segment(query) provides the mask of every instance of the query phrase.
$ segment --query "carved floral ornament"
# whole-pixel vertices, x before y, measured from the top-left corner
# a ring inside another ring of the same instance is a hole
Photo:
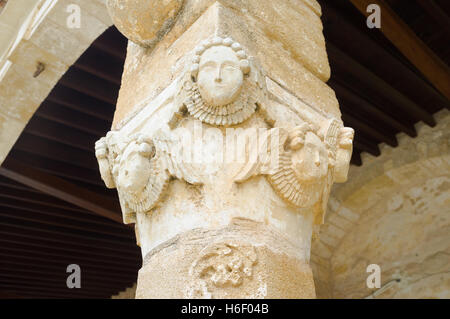
[[[253,276],[253,269],[258,260],[256,249],[252,246],[230,241],[226,242],[213,243],[202,250],[189,269],[189,275],[193,283],[186,288],[186,298],[196,298],[209,299],[213,298],[214,291],[218,288],[237,287],[241,286],[245,280],[251,280]]]
[[[324,119],[319,123],[304,123],[292,128],[276,127],[269,129],[269,134],[278,130],[283,132],[276,147],[279,158],[275,166],[268,169],[262,165],[252,166],[251,170],[236,178],[235,182],[241,183],[256,175],[265,175],[275,191],[286,203],[297,208],[315,208],[316,223],[322,222],[332,183],[346,181],[352,151],[353,129],[343,127],[341,122],[335,119]],[[217,37],[203,42],[196,48],[189,73],[184,77],[179,95],[175,101],[186,108],[190,116],[204,123],[217,126],[227,126],[241,124],[252,116],[260,105],[261,115],[266,118],[268,106],[264,77],[261,72],[250,60],[240,44],[230,39]],[[157,134],[151,138],[140,134],[125,136],[119,131],[113,131],[96,143],[96,153],[102,178],[108,188],[117,188],[124,216],[125,223],[134,223],[136,214],[149,212],[160,202],[171,178],[176,178],[192,184],[201,184],[196,174],[188,164],[176,160],[175,147],[181,141],[170,139],[171,134]],[[169,124],[170,130],[176,130],[176,125]],[[275,123],[273,119],[266,119],[266,122]]]

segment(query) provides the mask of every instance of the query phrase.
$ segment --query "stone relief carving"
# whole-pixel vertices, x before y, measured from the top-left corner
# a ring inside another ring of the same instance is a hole
[[[182,90],[182,102],[192,116],[200,121],[213,125],[234,125],[242,123],[250,117],[257,110],[257,103],[263,103],[262,95],[263,83],[259,70],[252,66],[250,61],[241,45],[230,38],[215,37],[211,40],[204,40],[195,50],[195,54],[192,60],[190,72],[185,79]]]
[[[106,137],[99,140],[96,144],[96,154],[99,164],[101,175],[106,185],[112,188],[117,188],[124,216],[125,223],[134,222],[136,213],[143,213],[148,211],[155,206],[167,186],[170,176],[165,167],[165,163],[160,154],[156,149],[152,140],[144,135],[136,134],[121,142],[117,132],[110,132]]]
[[[306,208],[315,207],[315,214],[317,218],[317,223],[320,224],[324,214],[332,184],[339,178],[341,179],[347,176],[352,149],[354,130],[346,127],[336,120],[326,120],[318,125],[304,123],[291,129],[283,128],[272,128],[267,135],[266,147],[273,148],[273,144],[270,139],[279,140],[275,145],[276,149],[271,149],[270,152],[275,152],[278,157],[278,161],[267,163],[258,163],[247,170],[239,173],[236,178],[236,182],[241,183],[256,175],[265,175],[277,194],[291,205],[300,208]]]
[[[225,242],[223,243],[215,243],[205,248],[200,252],[199,256],[190,267],[189,274],[191,276],[193,284],[187,288],[186,295],[187,298],[199,298],[208,299],[213,297],[214,290],[229,287],[237,287],[243,284],[246,279],[251,279],[253,275],[253,267],[257,262],[257,254],[254,247],[233,242]]]
[[[276,163],[254,163],[221,167],[231,169],[220,176],[233,176],[233,182],[243,183],[252,176],[265,175],[275,192],[288,204],[298,208],[313,208],[317,219],[316,223],[320,224],[323,218],[332,184],[336,182],[344,182],[347,178],[354,134],[354,129],[343,127],[342,122],[335,119],[329,119],[322,115],[309,115],[307,120],[299,114],[300,119],[303,123],[294,127],[277,121],[276,112],[270,109],[265,78],[260,69],[248,57],[241,45],[230,38],[215,37],[205,41],[196,48],[190,70],[181,81],[181,89],[173,101],[195,119],[204,123],[217,126],[226,126],[242,124],[258,110],[265,123],[261,122],[261,128],[268,129],[266,147],[278,157]],[[186,115],[174,114],[166,130],[156,130],[151,138],[139,134],[124,136],[118,131],[109,133],[96,143],[96,153],[102,178],[108,188],[117,188],[126,222],[135,222],[135,214],[149,212],[159,201],[171,178],[176,178],[192,184],[201,185],[205,179],[202,166],[197,163],[187,162],[180,157],[179,146],[184,144],[176,137],[178,128],[173,123],[174,118]],[[247,141],[246,149],[261,149]],[[275,147],[268,140],[274,138],[279,139]],[[193,129],[184,127],[180,134]]]
[[[108,11],[115,25],[122,34],[132,41],[146,48],[152,48],[160,41],[162,37],[170,31],[175,22],[184,3],[184,0],[151,1],[145,0],[124,1],[122,0],[106,0]]]
[[[326,178],[329,170],[330,162],[327,147],[320,137],[312,129],[307,123],[294,128],[290,133],[285,143],[280,145],[280,154],[278,166],[273,174],[268,175],[268,180],[280,196],[291,204],[298,207],[309,207],[320,201],[321,194],[327,182]]]

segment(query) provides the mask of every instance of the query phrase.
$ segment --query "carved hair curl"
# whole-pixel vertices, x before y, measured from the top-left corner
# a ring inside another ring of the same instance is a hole
[[[197,77],[199,70],[199,65],[202,54],[208,49],[215,46],[224,46],[231,47],[240,61],[240,68],[244,75],[247,75],[251,69],[247,54],[243,49],[240,43],[236,42],[230,37],[225,38],[217,37],[211,38],[213,39],[203,41],[202,43],[195,48],[195,54],[192,60],[191,75],[195,78]]]

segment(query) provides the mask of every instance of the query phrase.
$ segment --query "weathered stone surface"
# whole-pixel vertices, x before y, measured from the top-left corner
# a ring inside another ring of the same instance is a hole
[[[322,81],[327,79],[329,70],[320,20],[315,9],[301,1],[294,2],[244,1],[221,0],[194,4],[188,0],[185,5],[205,10],[189,27],[183,28],[175,22],[172,30],[151,50],[130,42],[113,129],[95,145],[102,178],[108,187],[117,188],[125,223],[135,223],[137,240],[145,260],[138,279],[136,298],[313,298],[315,294],[309,263],[311,239],[314,226],[323,223],[331,186],[336,181],[346,181],[352,149],[353,130],[343,126],[334,92]],[[331,252],[325,247],[319,257],[330,258]],[[179,17],[181,22],[187,13],[182,11]]]
[[[138,287],[136,293],[136,298],[200,298],[204,299],[217,298],[314,298],[315,294],[311,271],[307,263],[296,258],[296,247],[281,234],[262,224],[244,220],[235,220],[228,227],[215,230],[194,230],[180,235],[156,248],[145,257],[143,268],[139,271]]]
[[[335,187],[332,194],[342,204],[338,210],[330,209],[324,226],[320,230],[320,239],[312,244],[312,253],[325,258],[331,263],[327,273],[318,270],[318,262],[313,260],[312,266],[316,279],[327,284],[317,287],[318,297],[349,298],[363,298],[373,294],[377,298],[449,298],[450,284],[449,269],[450,233],[449,229],[450,203],[450,113],[445,109],[436,115],[438,125],[432,128],[423,124],[418,125],[419,136],[413,139],[400,135],[398,148],[383,147],[382,155],[377,158],[367,157],[362,167],[352,167],[350,171],[349,182]],[[381,290],[368,289],[366,285],[367,274],[366,269],[369,264],[378,264],[381,268]],[[341,230],[337,234],[333,224],[346,233],[342,236]],[[325,245],[329,251],[324,250]]]
[[[187,0],[184,8],[172,29],[158,44],[152,51],[133,44],[129,44],[129,52],[125,67],[122,84],[114,120],[113,129],[119,129],[142,108],[146,101],[150,101],[168,87],[173,80],[181,75],[190,57],[188,53],[192,52],[195,46],[203,40],[214,36],[231,37],[247,49],[247,54],[260,62],[264,70],[271,78],[296,95],[304,102],[335,117],[340,117],[338,105],[334,92],[324,83],[329,77],[329,69],[320,19],[311,9],[300,1],[301,5],[295,6],[289,1],[276,2],[264,1],[201,1],[194,4]],[[298,36],[298,32],[304,32],[303,36]],[[147,70],[159,70],[151,73]],[[270,24],[266,19],[272,19]]]
[[[0,164],[5,158],[28,121],[59,79],[84,51],[111,23],[103,0],[59,0],[43,19],[38,23],[36,12],[43,6],[38,6],[39,1],[14,1],[14,10],[10,12],[3,11],[0,20],[0,48],[0,71],[6,65],[10,65],[0,82],[0,113],[2,124],[0,128]],[[81,12],[81,28],[67,28],[67,19],[70,14],[67,10],[69,5],[79,5]],[[38,76],[34,76],[39,63],[45,67]],[[26,18],[31,14],[30,20]]]
[[[168,32],[174,23],[179,12],[183,4],[183,0],[157,1],[137,0],[123,0],[119,1],[113,0],[107,0],[108,10],[112,18],[114,23],[119,30],[132,41],[145,47],[152,47]]]

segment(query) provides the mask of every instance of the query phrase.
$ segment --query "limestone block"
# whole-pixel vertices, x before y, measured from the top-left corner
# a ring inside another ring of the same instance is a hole
[[[69,66],[63,62],[60,58],[53,55],[41,48],[28,41],[24,40],[21,44],[8,59],[13,63],[23,68],[28,74],[33,76],[37,69],[38,63],[43,63],[45,68],[43,72],[38,75],[37,80],[52,85],[68,70]]]
[[[345,185],[338,185],[332,192],[332,196],[341,202],[341,208],[337,212],[330,210],[326,221],[328,225],[320,229],[325,241],[332,236],[334,224],[343,230],[345,234],[334,248],[329,250],[329,254],[323,254],[323,248],[316,240],[312,245],[312,256],[322,254],[328,256],[331,267],[328,274],[315,272],[315,280],[326,282],[321,276],[328,278],[328,285],[317,286],[318,296],[326,295],[331,284],[333,298],[448,298],[449,285],[448,272],[450,243],[448,218],[450,198],[449,181],[449,154],[450,114],[447,109],[436,114],[437,124],[435,128],[419,125],[420,131],[418,138],[401,139],[397,148],[384,148],[382,155],[359,167],[352,167],[349,182]],[[368,289],[365,283],[368,274],[365,267],[374,263],[381,267],[381,289]],[[439,151],[428,152],[429,146]],[[348,188],[344,193],[341,188]]]
[[[328,223],[332,225],[335,225],[341,229],[347,229],[353,225],[353,223],[347,219],[340,216],[336,214],[329,214],[329,216],[326,221],[326,223]]]
[[[107,11],[105,5],[100,3],[97,1],[75,0],[65,0],[61,1],[58,1],[49,14],[47,19],[55,23],[59,27],[55,27],[65,31],[67,35],[76,39],[87,48],[92,42],[95,39],[107,29],[112,23],[111,18],[108,17]],[[80,28],[70,28],[67,23],[68,19],[71,14],[68,10],[69,5],[77,5],[80,9]]]
[[[9,118],[13,118],[20,122],[27,123],[30,118],[39,105],[39,101],[47,96],[51,88],[49,84],[45,85],[45,82],[41,82],[19,66],[13,64],[8,71],[4,79],[0,84],[0,92],[3,92],[0,96],[0,112]]]
[[[155,97],[183,72],[189,58],[188,53],[192,52],[198,43],[217,34],[223,37],[231,37],[247,49],[247,54],[260,61],[264,70],[272,78],[308,104],[336,118],[340,117],[337,101],[333,91],[323,82],[330,75],[321,75],[317,68],[329,69],[321,27],[320,20],[308,7],[293,8],[287,3],[280,12],[272,2],[264,1],[264,16],[279,16],[287,10],[298,16],[289,20],[284,17],[278,24],[286,28],[273,35],[266,33],[274,27],[261,17],[253,17],[252,12],[256,15],[261,2],[245,1],[244,12],[235,8],[236,4],[231,1],[217,1],[212,4],[202,3],[197,5],[195,13],[207,8],[194,23],[188,24],[181,12],[180,19],[152,52],[130,43],[123,78],[123,82],[118,101],[113,127],[115,129],[122,127],[125,122],[140,110],[142,103]],[[293,30],[307,30],[312,33],[298,38]],[[302,54],[293,52],[294,47],[297,50],[304,50]],[[150,69],[158,70],[158,72],[143,72]],[[285,38],[275,38],[285,34]],[[172,33],[179,35],[177,39]]]
[[[346,207],[342,207],[337,213],[338,215],[347,219],[350,221],[355,222],[359,219],[359,215],[353,212],[347,208]]]
[[[65,64],[72,65],[91,43],[92,39],[89,42],[86,38],[83,42],[78,36],[74,36],[74,32],[70,31],[67,27],[64,27],[51,20],[47,20],[39,26],[34,35],[29,41],[39,47],[44,48],[53,55],[61,58]],[[104,27],[106,29],[105,24]]]
[[[21,124],[11,126],[18,128],[25,124],[68,67],[73,64],[84,51],[111,23],[103,0],[90,1],[86,0],[61,0],[40,20],[36,20],[34,16],[28,16],[35,8],[37,1],[30,1],[14,1],[9,8],[14,8],[13,4],[16,4],[15,11],[5,16],[6,10],[2,15],[2,25],[0,33],[6,36],[4,46],[11,66],[0,84],[0,114],[12,121],[14,120]],[[66,23],[67,17],[71,14],[66,10],[69,4],[79,5],[81,10],[81,29],[69,29]],[[20,134],[22,130],[11,128],[10,132],[3,132],[1,138],[6,141],[15,141]],[[7,143],[2,145],[10,147],[0,149],[0,158],[4,159],[8,153],[12,144]],[[33,77],[39,62],[44,63],[44,70],[37,77]],[[33,25],[34,33],[30,34],[30,25]],[[25,34],[26,39],[21,38]],[[15,31],[7,34],[11,30]],[[14,42],[15,46],[10,46]]]
[[[282,235],[261,224],[242,220],[236,220],[228,227],[212,231],[196,230],[185,233],[156,248],[145,258],[143,268],[139,271],[136,298],[193,298],[197,299],[236,298],[262,299],[267,298],[298,298],[309,299],[315,297],[315,293],[311,270],[307,264],[296,259],[294,251],[295,247],[285,240]]]

